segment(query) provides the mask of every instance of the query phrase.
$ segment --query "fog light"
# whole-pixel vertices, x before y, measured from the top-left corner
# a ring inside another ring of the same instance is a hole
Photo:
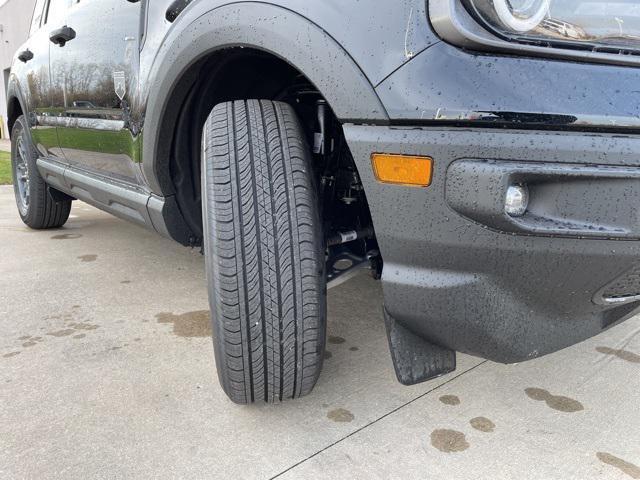
[[[524,185],[512,185],[507,188],[505,203],[505,212],[512,217],[519,217],[524,215],[527,211],[529,200],[529,193],[528,188]]]

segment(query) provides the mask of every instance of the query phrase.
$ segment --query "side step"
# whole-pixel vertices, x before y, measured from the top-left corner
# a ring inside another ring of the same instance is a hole
[[[404,385],[412,385],[436,378],[456,370],[456,355],[455,351],[435,345],[414,334],[391,317],[385,307],[384,314],[386,327],[390,350],[397,378]]]
[[[72,197],[83,201],[119,217],[149,228],[154,229],[146,206],[151,194],[135,186],[131,185],[85,171],[81,169],[66,165],[49,158],[39,158],[36,163],[40,174],[48,185]]]

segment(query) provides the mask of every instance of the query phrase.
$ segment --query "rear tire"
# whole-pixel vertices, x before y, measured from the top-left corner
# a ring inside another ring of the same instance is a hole
[[[216,106],[207,120],[203,134],[203,209],[204,239],[216,361],[219,379],[225,392],[235,403],[273,402],[300,397],[311,391],[320,374],[325,346],[326,310],[326,287],[322,230],[310,154],[295,112],[289,105],[279,102],[251,100],[224,103]]]
[[[13,183],[16,202],[21,219],[28,226],[33,229],[45,229],[58,228],[65,224],[69,216],[72,202],[65,194],[55,191],[62,199],[54,199],[51,191],[41,176],[36,166],[37,153],[32,143],[25,117],[21,115],[16,121],[13,127],[11,137],[11,152]]]

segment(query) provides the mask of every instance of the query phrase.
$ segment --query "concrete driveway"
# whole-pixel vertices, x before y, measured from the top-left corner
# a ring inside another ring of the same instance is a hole
[[[273,406],[236,406],[227,400],[216,379],[208,319],[203,259],[199,254],[76,201],[67,227],[56,231],[30,231],[19,221],[10,186],[0,190],[0,479],[102,478],[375,479],[627,479],[640,476],[640,318],[633,319],[583,344],[526,364],[504,366],[459,354],[459,370],[439,380],[408,388],[396,383],[388,352],[381,313],[380,285],[364,275],[329,293],[329,342],[324,371],[313,394],[301,400]]]

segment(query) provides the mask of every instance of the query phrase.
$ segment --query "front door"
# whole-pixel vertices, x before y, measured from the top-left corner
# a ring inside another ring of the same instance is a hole
[[[53,81],[63,93],[60,106],[62,112],[58,121],[58,140],[67,161],[72,167],[77,167],[95,174],[104,175],[134,184],[142,183],[138,167],[140,132],[132,108],[132,98],[136,98],[138,85],[141,3],[128,0],[73,0],[63,23],[55,27],[60,29],[60,38],[53,36],[51,52],[51,74]]]
[[[13,72],[21,78],[26,78],[26,83],[23,87],[26,101],[30,108],[28,118],[32,139],[41,156],[65,161],[59,148],[56,128],[58,111],[55,107],[54,93],[50,76],[50,50],[49,33],[50,25],[59,23],[64,16],[67,8],[71,0],[38,0],[35,6],[31,26],[29,39],[18,52],[19,60],[13,67]]]

